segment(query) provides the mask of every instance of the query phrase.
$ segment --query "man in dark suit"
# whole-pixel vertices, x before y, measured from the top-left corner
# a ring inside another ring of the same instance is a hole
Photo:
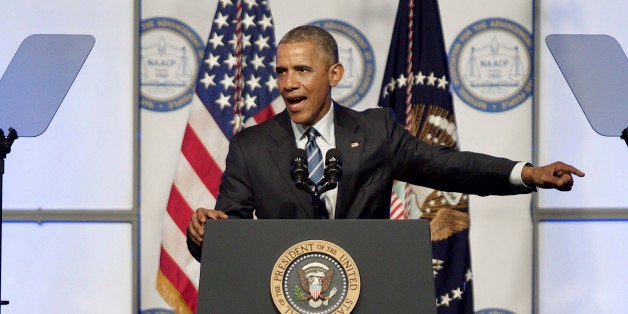
[[[335,147],[341,154],[343,177],[337,188],[323,194],[321,200],[324,216],[334,219],[389,218],[389,208],[393,181],[397,180],[445,191],[482,195],[507,195],[533,192],[536,187],[570,190],[573,183],[572,175],[585,176],[580,170],[560,162],[541,167],[533,167],[528,164],[471,152],[460,152],[450,148],[429,146],[407,132],[396,122],[390,110],[378,108],[358,112],[333,103],[330,90],[342,80],[344,69],[338,61],[337,45],[331,34],[320,28],[312,26],[300,26],[288,32],[278,44],[276,64],[277,84],[287,109],[259,125],[245,129],[232,138],[220,187],[215,210],[199,208],[192,216],[188,232],[188,247],[196,259],[200,260],[204,221],[208,219],[247,218],[274,219],[281,218],[306,219],[314,217],[310,195],[296,187],[290,175],[291,153],[297,149],[310,145],[308,137],[311,128],[316,129],[314,142],[323,155],[325,151]]]

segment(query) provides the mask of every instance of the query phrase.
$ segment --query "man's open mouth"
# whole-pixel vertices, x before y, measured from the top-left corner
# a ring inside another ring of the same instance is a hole
[[[286,99],[287,101],[290,105],[294,105],[298,104],[307,99],[307,97],[301,96],[298,96],[294,97],[289,97]]]

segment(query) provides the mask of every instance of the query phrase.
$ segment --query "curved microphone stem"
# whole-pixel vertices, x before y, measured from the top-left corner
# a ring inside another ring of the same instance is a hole
[[[330,181],[326,181],[323,185],[320,186],[320,190],[317,186],[317,192],[319,195],[323,193],[333,189],[337,187],[337,182],[334,180],[328,180]]]
[[[295,181],[295,186],[299,189],[309,193],[310,195],[314,195],[315,191],[315,190],[310,188],[310,184],[307,183],[309,182],[305,182],[301,180],[297,180],[299,181]]]

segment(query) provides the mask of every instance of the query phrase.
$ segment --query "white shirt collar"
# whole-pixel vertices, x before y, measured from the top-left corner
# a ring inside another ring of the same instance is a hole
[[[332,102],[331,107],[327,113],[316,124],[312,126],[321,134],[320,138],[325,141],[328,145],[332,145],[335,141],[333,138],[334,131],[333,126],[334,128],[334,106]],[[290,120],[293,131],[297,142],[303,139],[305,133],[309,127],[294,123],[292,120]]]

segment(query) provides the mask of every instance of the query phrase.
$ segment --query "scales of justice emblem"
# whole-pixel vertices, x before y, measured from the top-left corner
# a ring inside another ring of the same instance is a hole
[[[526,29],[514,21],[497,18],[491,18],[476,22],[461,31],[449,50],[449,62],[451,86],[457,95],[468,105],[479,110],[489,112],[499,112],[508,110],[516,107],[525,101],[533,91],[532,47],[533,41],[532,37]]]
[[[525,72],[518,46],[510,46],[499,42],[498,37],[493,37],[491,43],[478,47],[472,45],[471,50],[464,73],[465,78],[471,87],[480,89],[484,93],[504,94],[508,92],[510,88],[516,88],[520,85],[523,78],[527,77],[527,73]]]

